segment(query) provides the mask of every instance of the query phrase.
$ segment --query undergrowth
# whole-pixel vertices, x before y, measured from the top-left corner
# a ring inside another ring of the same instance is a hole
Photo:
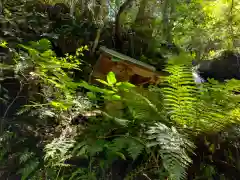
[[[176,57],[172,57],[165,69],[170,75],[164,79],[163,87],[154,86],[147,89],[136,87],[128,82],[118,82],[113,72],[109,72],[105,80],[98,80],[103,86],[91,85],[84,81],[79,82],[74,80],[74,73],[80,70],[82,53],[88,47],[82,47],[78,49],[75,55],[67,55],[63,58],[58,58],[52,50],[48,40],[44,39],[37,42],[32,42],[28,45],[20,45],[18,50],[11,50],[14,56],[14,61],[11,65],[2,63],[0,67],[5,67],[2,79],[6,78],[5,74],[10,71],[14,71],[14,78],[21,82],[20,91],[27,87],[28,96],[26,105],[21,108],[11,123],[6,119],[8,108],[6,110],[5,115],[2,119],[1,145],[1,167],[8,163],[12,164],[11,159],[18,162],[11,171],[17,171],[23,179],[112,179],[118,177],[122,179],[137,179],[142,177],[149,179],[170,179],[175,180],[186,179],[189,175],[189,168],[194,165],[193,158],[199,155],[197,151],[199,145],[197,141],[199,137],[206,137],[210,134],[217,134],[239,123],[239,99],[236,93],[240,89],[238,80],[232,80],[223,84],[213,80],[201,85],[195,85],[192,77],[190,64],[192,57],[183,53]],[[218,146],[212,144],[211,140],[205,141],[213,155]],[[79,115],[87,116],[86,113],[90,114],[88,118],[73,125],[73,120],[79,117]],[[13,105],[13,101],[7,103],[7,107]],[[99,105],[98,101],[104,101],[104,105]],[[84,88],[87,93],[80,92]],[[203,167],[208,163],[202,162]],[[214,167],[210,165],[210,169]]]

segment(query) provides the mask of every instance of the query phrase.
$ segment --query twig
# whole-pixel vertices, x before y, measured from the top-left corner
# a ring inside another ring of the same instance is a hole
[[[146,175],[148,174],[143,173],[142,175],[145,177],[149,180],[152,180]]]

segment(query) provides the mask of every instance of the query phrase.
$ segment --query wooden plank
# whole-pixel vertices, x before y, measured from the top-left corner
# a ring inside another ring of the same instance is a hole
[[[143,62],[137,60],[125,55],[113,50],[107,48],[103,46],[100,47],[100,51],[101,51],[107,54],[118,58],[124,61],[127,61],[142,67],[145,68],[146,68],[152,71],[156,71],[155,67],[152,66]]]

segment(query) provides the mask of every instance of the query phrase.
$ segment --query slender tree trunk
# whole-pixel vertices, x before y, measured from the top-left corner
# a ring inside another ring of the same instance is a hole
[[[96,19],[98,26],[99,26],[96,33],[96,37],[94,41],[91,53],[93,55],[95,52],[99,42],[102,30],[104,27],[105,22],[107,15],[107,11],[108,13],[107,8],[108,8],[107,5],[107,0],[101,0],[98,8],[98,11]]]
[[[134,25],[134,30],[137,36],[141,38],[144,42],[146,46],[144,49],[145,53],[147,51],[151,51],[155,46],[153,35],[155,22],[156,19],[153,14],[155,11],[156,6],[153,5],[156,3],[156,0],[141,0],[140,2],[140,6]],[[151,10],[148,10],[149,9]]]
[[[81,0],[79,1],[80,5],[81,13],[83,13],[84,12],[86,7],[85,8],[86,5],[85,0]]]
[[[88,20],[89,22],[93,21],[93,15],[88,6],[88,4],[90,4],[92,0],[81,0],[81,12],[82,10],[81,14],[81,18],[85,20]]]
[[[163,30],[162,28],[163,36],[164,40],[165,38],[166,43],[172,43],[172,39],[171,32],[172,31],[171,24],[170,15],[171,17],[171,8],[172,2],[171,2],[168,0],[164,0],[162,5],[162,9],[163,25]]]
[[[140,7],[138,13],[136,17],[135,23],[138,23],[143,24],[144,19],[145,15],[145,11],[147,4],[149,0],[141,0],[140,3]]]
[[[121,49],[122,45],[122,40],[121,25],[120,18],[122,14],[135,0],[126,0],[120,7],[115,19],[115,35],[116,43],[115,41],[116,47],[117,49]]]
[[[4,6],[3,3],[4,5],[4,0],[0,0],[0,15],[4,15]]]
[[[233,14],[234,4],[234,0],[231,0],[230,9],[228,17],[229,33],[228,44],[228,48],[229,50],[233,50],[234,44],[234,37],[233,22]]]
[[[75,7],[75,0],[71,0],[70,3],[70,14],[73,18],[74,15]]]

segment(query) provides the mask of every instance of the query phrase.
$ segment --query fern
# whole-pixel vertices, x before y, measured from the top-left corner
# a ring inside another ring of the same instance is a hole
[[[191,129],[198,132],[204,131],[206,132],[214,130],[218,131],[222,129],[227,125],[238,122],[237,114],[239,107],[239,99],[233,96],[233,91],[239,91],[239,84],[237,80],[232,80],[224,84],[219,83],[213,80],[209,80],[209,82],[204,84],[197,87],[193,80],[190,66],[185,64],[181,62],[181,56],[174,58],[170,60],[168,65],[165,70],[171,74],[165,80],[165,86],[162,90],[164,98],[164,107],[167,115],[172,122],[175,122],[183,127]]]
[[[21,154],[19,161],[20,161],[20,164],[22,164],[26,162],[34,156],[34,153],[33,152],[29,152],[27,149],[25,152]]]
[[[75,56],[67,56],[64,58],[57,58],[54,53],[51,49],[50,41],[43,39],[37,42],[32,42],[29,46],[23,45],[19,45],[22,49],[28,52],[28,54],[24,53],[20,53],[16,58],[17,64],[15,65],[20,65],[24,63],[20,69],[19,73],[25,72],[23,68],[27,69],[31,79],[35,80],[35,83],[41,83],[50,88],[47,89],[51,90],[51,94],[59,99],[59,104],[62,105],[60,108],[66,108],[71,101],[70,97],[75,91],[78,86],[78,83],[75,83],[68,72],[63,69],[67,69],[70,71],[75,70],[79,70],[79,66],[81,63],[79,59],[80,53],[88,47],[80,47],[75,54],[79,54]],[[24,57],[24,61],[20,60]],[[34,71],[30,71],[31,68]],[[43,92],[46,93],[48,92]]]
[[[88,154],[87,153],[88,146],[86,142],[84,141],[79,141],[81,142],[76,142],[72,151],[72,155],[75,156],[80,156]]]
[[[86,175],[88,174],[88,173],[86,169],[77,169],[77,170],[73,172],[69,180],[79,180],[86,179],[87,180],[92,178]]]
[[[47,141],[42,142],[45,154],[44,159],[46,169],[56,172],[55,176],[68,179],[98,179],[108,173],[116,160],[132,159],[136,163],[140,158],[144,166],[140,165],[139,169],[135,167],[129,177],[133,177],[138,174],[149,176],[154,172],[168,172],[168,179],[177,180],[186,178],[186,168],[192,163],[188,155],[194,149],[194,145],[185,135],[187,129],[196,130],[197,133],[211,129],[218,130],[228,125],[239,121],[239,100],[233,95],[232,91],[239,91],[238,82],[230,81],[225,85],[221,85],[213,81],[198,87],[194,83],[190,66],[175,62],[185,57],[181,56],[170,61],[166,69],[170,74],[165,80],[165,88],[156,87],[146,90],[135,87],[127,82],[117,82],[114,75],[111,71],[107,77],[107,81],[97,80],[105,85],[106,89],[90,85],[86,82],[78,83],[73,81],[70,71],[79,69],[81,62],[79,58],[84,47],[76,52],[75,56],[67,56],[63,58],[57,58],[51,48],[50,42],[44,39],[37,42],[33,42],[28,46],[19,46],[24,50],[17,53],[16,58],[15,72],[23,83],[28,83],[31,88],[40,84],[40,91],[41,101],[33,96],[31,104],[24,108],[30,108],[32,114],[39,120],[51,118],[58,121],[57,128],[53,127],[48,133]],[[79,85],[89,90],[88,94],[95,100],[99,98],[98,93],[109,103],[114,103],[109,109],[100,108],[102,117],[92,118],[83,126],[74,126],[70,125],[71,120],[91,107],[89,100],[82,95],[77,95],[76,91]],[[36,156],[28,150],[18,158],[22,167],[21,173],[24,179],[30,177],[38,167],[39,159],[36,159],[36,165],[32,164]],[[70,164],[66,164],[66,160],[82,157],[89,160],[87,168],[77,169]],[[52,129],[61,134],[52,140]],[[66,166],[67,173],[59,167]],[[3,150],[3,155],[8,152]],[[116,106],[120,104],[121,109]],[[147,170],[152,169],[151,173]]]
[[[96,140],[92,142],[91,143],[91,139],[88,143],[88,150],[87,150],[90,156],[94,156],[103,151],[104,148],[107,143],[105,140],[98,139]]]
[[[105,147],[110,153],[113,153],[120,155],[122,159],[125,159],[124,152],[124,150],[126,150],[129,156],[134,160],[142,153],[145,148],[144,143],[132,137],[125,136],[123,137],[118,137],[113,140],[111,144],[107,141],[99,139],[100,140],[90,140],[89,138],[89,142],[82,141],[76,143],[74,148],[72,152],[73,152],[73,154],[78,156],[81,155],[86,155],[89,153],[90,156],[94,156],[103,151],[104,151]],[[121,153],[121,154],[117,154],[119,153]]]
[[[191,160],[188,156],[187,152],[184,151],[188,150],[190,151],[194,148],[193,144],[182,135],[174,128],[169,128],[165,125],[164,125],[159,122],[163,122],[169,125],[166,121],[166,117],[162,109],[163,105],[161,102],[162,98],[161,94],[155,88],[150,91],[146,91],[139,89],[130,89],[127,91],[120,91],[120,99],[129,110],[129,118],[133,118],[126,124],[127,130],[126,130],[129,135],[117,137],[117,134],[109,147],[110,152],[113,153],[118,154],[122,159],[126,159],[125,154],[127,153],[134,161],[145,149],[145,145],[152,149],[158,148],[159,150],[157,156],[160,154],[164,168],[169,171],[169,178],[176,179],[183,179],[186,175],[186,169],[191,162]],[[172,89],[175,89],[183,85],[191,87],[191,83],[185,84],[189,77],[186,75],[186,79],[181,79],[182,83],[177,83],[173,76],[169,82],[173,83]],[[149,141],[146,145],[146,141],[139,141],[137,137],[135,140],[134,135],[142,137],[145,132],[145,128],[148,128],[149,125],[152,128],[147,132]],[[180,119],[184,115],[176,111],[172,116],[178,114]],[[170,105],[165,108],[168,109],[173,109]],[[156,122],[160,124],[156,124],[156,127],[151,125]],[[181,99],[191,101],[191,99],[185,98]],[[147,160],[151,162],[151,158]],[[191,91],[185,91],[189,93]],[[103,150],[101,146],[101,151]],[[163,97],[166,99],[166,96]],[[154,153],[154,150],[151,152]],[[181,73],[186,74],[188,73]]]
[[[15,133],[7,131],[3,132],[0,136],[0,145],[1,143],[0,150],[0,162],[4,162],[4,156],[10,152],[11,148],[11,143],[10,145],[11,140],[15,137]]]
[[[38,159],[33,159],[28,162],[29,163],[24,164],[24,167],[19,170],[18,173],[20,173],[22,175],[21,180],[23,180],[28,179],[31,174],[34,173],[35,173],[35,172],[39,165],[39,163]]]
[[[145,146],[141,143],[140,143],[135,140],[131,140],[133,141],[129,141],[127,150],[132,159],[134,160],[142,153],[145,148]]]
[[[110,149],[115,152],[119,152],[124,150],[125,149],[133,160],[134,160],[142,153],[145,148],[144,144],[131,137],[127,137],[127,136],[125,137],[121,137],[114,139],[113,143],[112,144]]]
[[[234,94],[239,88],[239,84],[237,80],[232,80],[223,84],[213,80],[209,80],[209,82],[204,84],[201,88],[199,93],[197,97],[198,97],[198,102],[195,106],[197,114],[196,125],[198,125],[198,129],[207,132],[216,131],[220,131],[225,128],[225,127],[239,122],[239,105],[240,99]]]
[[[37,115],[41,119],[46,119],[50,117],[55,118],[55,120],[61,121],[63,123],[69,123],[73,117],[77,116],[80,113],[91,107],[91,103],[82,95],[77,95],[76,90],[80,84],[73,80],[71,73],[74,70],[79,71],[79,65],[81,64],[81,60],[79,58],[83,55],[82,52],[87,49],[87,46],[81,47],[76,51],[76,55],[67,55],[63,58],[57,58],[55,54],[51,49],[51,44],[49,40],[45,39],[42,39],[36,42],[30,42],[28,46],[26,45],[19,45],[21,52],[15,52],[15,73],[22,82],[22,84],[29,83],[30,94],[32,92],[30,96],[32,104],[29,104],[22,109],[18,114],[21,114],[29,112],[33,115]]]
[[[169,177],[174,180],[183,179],[186,175],[186,170],[185,170],[191,162],[191,160],[188,155],[186,151],[193,151],[194,146],[192,142],[178,132],[174,127],[170,128],[169,128],[163,124],[159,123],[156,123],[155,126],[150,127],[150,128],[147,132],[149,141],[147,145],[149,147],[158,147],[159,150],[158,150],[161,157],[164,168],[168,171],[170,176]]]
[[[161,103],[162,98],[159,93],[155,92],[150,92],[146,90],[142,89],[135,89],[130,91],[123,94],[123,100],[134,119],[134,123],[140,124],[144,122],[145,123],[151,123],[159,121],[163,121],[166,119],[163,117],[162,108],[162,101]]]
[[[182,125],[183,126],[191,127],[193,125],[196,118],[195,105],[196,100],[197,102],[196,93],[197,93],[192,76],[191,72],[190,67],[184,65],[178,64],[177,65],[169,63],[169,64],[166,69],[166,71],[170,73],[170,77],[169,75],[165,80],[166,87],[162,89],[164,96],[164,106],[171,120],[176,122]]]
[[[74,145],[75,141],[66,139],[54,139],[53,141],[45,146],[45,158],[44,156],[45,161],[51,163],[48,165],[53,166],[65,166],[64,161],[71,157],[70,153],[69,155],[70,150]]]

